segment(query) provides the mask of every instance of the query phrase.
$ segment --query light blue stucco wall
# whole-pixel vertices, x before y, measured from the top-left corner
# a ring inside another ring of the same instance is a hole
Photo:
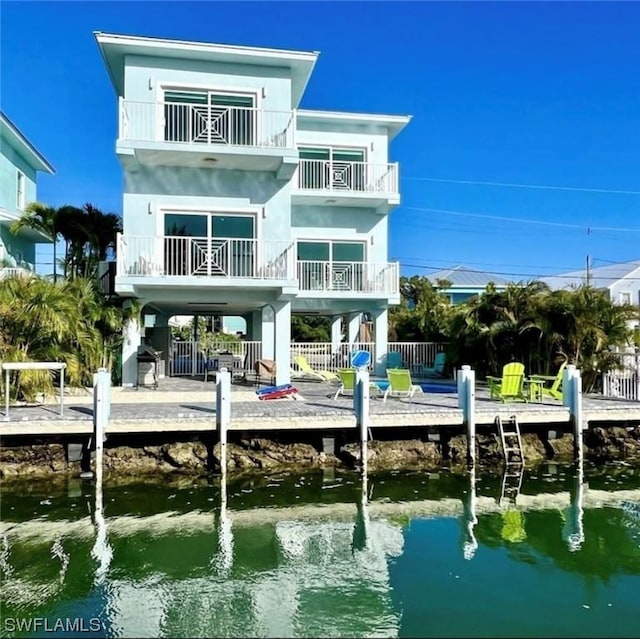
[[[275,67],[261,67],[243,64],[220,63],[162,58],[151,58],[140,56],[125,56],[125,84],[124,99],[144,102],[160,100],[162,96],[162,85],[167,84],[180,87],[238,90],[255,92],[258,96],[258,107],[266,110],[285,111],[290,110],[291,98],[291,82],[288,69]]]
[[[291,220],[291,232],[293,237],[297,239],[335,239],[366,242],[366,261],[373,262],[386,262],[388,249],[387,243],[388,225],[388,217],[377,215],[373,209],[349,207],[311,206],[296,205],[292,207]]]
[[[17,175],[20,170],[25,176],[25,204],[34,201],[36,197],[36,170],[26,162],[23,156],[18,153],[14,147],[10,145],[6,139],[2,138],[0,142],[0,206],[12,213],[19,215],[20,212],[17,207]]]
[[[20,217],[22,211],[18,208],[17,195],[18,170],[25,175],[24,188],[24,200],[26,204],[36,200],[36,171],[10,143],[4,136],[0,141],[0,208],[7,210],[11,219],[4,219],[0,229],[0,260],[10,266],[27,264],[33,269],[35,262],[36,248],[34,243],[22,237],[12,234],[9,229],[11,221]]]
[[[388,137],[387,130],[378,126],[368,126],[351,122],[323,122],[300,116],[297,121],[296,138],[297,147],[313,145],[364,149],[365,153],[365,161],[374,164],[386,164],[388,160]]]
[[[255,212],[257,237],[268,240],[286,240],[291,238],[290,219],[290,185],[279,181],[271,173],[228,170],[213,170],[204,168],[141,166],[135,171],[125,172],[123,231],[125,235],[164,235],[164,211],[169,210],[180,210],[237,212]]]

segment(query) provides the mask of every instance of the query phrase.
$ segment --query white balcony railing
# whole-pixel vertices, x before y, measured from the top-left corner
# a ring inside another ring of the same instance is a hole
[[[189,145],[219,145],[249,147],[294,149],[295,116],[293,111],[268,111],[263,109],[166,102],[149,102],[133,101],[120,99],[120,109],[119,138],[122,140],[177,143]]]
[[[300,291],[366,292],[376,292],[386,294],[397,294],[399,289],[399,266],[397,262],[388,263],[307,261],[297,261],[297,276]]]
[[[283,280],[297,280],[300,291],[351,292],[379,293],[386,295],[399,293],[399,264],[395,262],[387,263],[310,261],[295,261],[295,243],[289,241],[224,238],[169,236],[133,236],[119,235],[117,250],[117,277],[200,277],[238,279]]]
[[[120,236],[118,238],[118,257],[117,276],[160,276],[185,277],[189,276],[204,277],[242,278],[278,280],[295,278],[293,242],[287,241],[274,241],[251,239],[170,236]]]
[[[301,159],[298,170],[298,188],[302,190],[314,190],[344,193],[369,193],[393,195],[398,193],[398,164],[372,164],[365,162],[344,162],[329,160],[313,160]]]
[[[0,279],[8,278],[17,276],[30,277],[35,276],[35,272],[29,268],[21,267],[0,267]]]

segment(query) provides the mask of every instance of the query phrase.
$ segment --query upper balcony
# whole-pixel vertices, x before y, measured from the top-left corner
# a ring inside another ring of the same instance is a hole
[[[394,206],[400,203],[398,180],[398,163],[376,164],[365,162],[338,161],[331,159],[325,160],[301,159],[295,177],[295,183],[291,203],[328,206],[377,207],[385,204]]]
[[[166,101],[148,102],[126,100],[121,98],[119,104],[119,133],[117,151],[123,160],[133,155],[139,163],[214,168],[277,172],[280,179],[289,179],[297,166],[297,153],[295,149],[295,111],[268,111],[260,108]]]

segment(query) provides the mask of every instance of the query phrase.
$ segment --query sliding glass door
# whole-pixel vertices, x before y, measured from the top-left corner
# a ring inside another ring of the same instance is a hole
[[[299,152],[301,163],[300,188],[309,189],[320,189],[362,191],[365,189],[365,149],[354,149],[322,147],[300,147]]]
[[[301,287],[305,290],[362,290],[363,276],[363,271],[365,263],[365,242],[322,241],[306,240],[297,242],[298,275]]]
[[[235,277],[252,277],[255,273],[255,217],[251,215],[242,215],[218,213],[189,213],[174,212],[165,214],[165,272],[170,275],[228,276]]]
[[[255,96],[246,94],[229,94],[212,91],[198,90],[166,90],[164,96],[164,141],[206,144],[222,144],[246,146],[255,146],[257,131],[257,116]]]

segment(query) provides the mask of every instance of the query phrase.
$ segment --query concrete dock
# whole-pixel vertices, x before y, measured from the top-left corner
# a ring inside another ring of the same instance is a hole
[[[201,379],[167,378],[161,380],[158,389],[113,388],[111,399],[111,414],[106,433],[194,432],[215,430],[216,418],[215,400],[216,396],[215,382],[204,383]],[[343,396],[333,399],[337,387],[329,383],[309,381],[294,381],[299,393],[299,400],[286,399],[259,401],[253,385],[237,384],[232,385],[230,431],[337,429],[356,429],[352,398]],[[84,435],[93,432],[91,391],[71,393],[65,397],[64,415],[60,416],[57,402],[28,406],[11,406],[8,422],[0,414],[0,437],[22,436]],[[389,398],[386,402],[373,396],[370,402],[370,427],[463,427],[463,416],[456,393],[427,393],[408,399]],[[520,425],[537,424],[569,426],[569,409],[556,400],[548,398],[539,403],[503,403],[490,399],[486,387],[478,385],[476,392],[476,424],[480,426],[493,424],[497,414],[504,418],[515,414]],[[640,402],[606,398],[600,395],[583,395],[583,417],[586,424],[607,422],[626,426],[640,424]]]

